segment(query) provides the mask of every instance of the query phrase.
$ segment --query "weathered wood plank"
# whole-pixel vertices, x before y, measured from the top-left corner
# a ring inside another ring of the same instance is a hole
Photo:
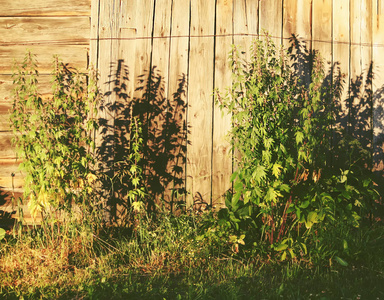
[[[16,154],[14,148],[12,147],[12,143],[13,133],[9,131],[3,131],[1,132],[0,133],[0,158],[3,158],[16,157]]]
[[[89,35],[90,25],[88,16],[82,17],[4,17],[0,18],[0,45],[13,46],[21,45],[48,44],[64,44],[69,45],[76,44],[85,45],[89,44]]]
[[[372,75],[368,70],[372,59],[371,55],[372,23],[367,20],[371,20],[372,8],[371,0],[355,0],[350,2],[350,39],[351,43],[350,50],[351,55],[350,62],[351,79],[350,84],[349,133],[359,140],[364,147],[370,143],[367,139],[371,138],[370,130],[371,124],[371,109]]]
[[[137,31],[137,35],[135,61],[135,70],[134,72],[136,77],[143,75],[148,75],[149,70],[151,65],[152,41],[153,20],[154,8],[154,0],[149,0],[143,2],[139,1],[137,2],[136,13],[137,17],[135,22],[135,26]],[[135,97],[142,98],[142,91],[138,91],[135,93]]]
[[[349,96],[349,92],[348,89],[350,77],[349,68],[350,55],[349,46],[350,33],[349,28],[349,17],[350,12],[349,7],[349,0],[339,0],[333,2],[333,61],[336,67],[339,67],[342,74],[345,74],[345,79],[343,84],[343,88],[341,96],[341,101],[340,105],[341,109],[341,115],[337,117],[340,124],[344,129],[347,125],[348,109],[348,105],[347,100]]]
[[[171,159],[171,146],[170,141],[175,133],[169,126],[173,121],[170,104],[168,102],[171,91],[168,90],[168,79],[170,75],[177,76],[176,74],[169,74],[170,46],[171,20],[172,4],[172,0],[155,0],[154,15],[153,34],[151,60],[151,64],[154,71],[153,75],[155,76],[154,80],[161,83],[157,89],[155,99],[150,99],[151,115],[150,121],[151,125],[150,129],[152,138],[149,145],[157,158],[162,160],[164,164],[158,164],[158,169],[153,172],[156,181],[159,180],[159,188],[155,195],[158,200],[162,199],[169,203],[172,195],[170,182],[172,173],[172,168],[167,168]]]
[[[224,202],[222,197],[225,192],[231,188],[230,178],[232,171],[232,164],[231,149],[227,134],[231,127],[231,117],[229,113],[222,114],[217,104],[214,109],[213,132],[212,183],[212,204],[222,206]],[[233,0],[218,0],[216,10],[216,36],[215,69],[215,89],[219,90],[221,94],[227,89],[231,89],[231,69],[229,64],[228,57],[231,51],[232,38],[233,6]]]
[[[52,74],[53,58],[56,54],[64,63],[68,63],[72,67],[77,68],[84,71],[87,67],[88,55],[88,46],[82,45],[37,45],[28,47],[24,46],[0,46],[0,74],[9,75],[13,73],[13,69],[14,61],[22,62],[28,49],[36,56],[38,64],[38,70],[40,74]]]
[[[262,34],[264,30],[266,30],[276,44],[281,44],[283,35],[282,29],[283,27],[283,0],[260,0],[259,3],[260,3],[259,14],[260,18],[259,23],[259,33]]]
[[[383,43],[384,39],[384,5],[382,2],[380,7],[376,1],[373,1],[373,61],[374,65],[373,70],[374,74],[373,83],[373,108],[374,106],[373,115],[373,163],[375,172],[381,171],[381,177],[384,167],[384,59],[383,61],[384,53],[384,47]]]
[[[152,66],[159,70],[163,74],[163,78],[168,82],[169,53],[169,45],[170,43],[169,38],[171,30],[171,10],[172,0],[157,0],[155,3],[155,12],[153,34]],[[166,89],[164,97],[167,98],[167,90]]]
[[[19,161],[12,157],[4,157],[0,156],[0,189],[4,191],[11,192],[13,191],[18,192],[23,192],[24,177],[25,175],[18,169],[19,165]]]
[[[173,168],[173,176],[178,179],[168,187],[175,191],[169,200],[171,205],[178,201],[185,200],[183,193],[186,189],[186,163],[185,163],[187,152],[187,122],[186,118],[187,110],[188,69],[189,47],[189,24],[190,0],[178,0],[172,2],[172,11],[170,53],[169,71],[168,84],[169,96],[171,100],[170,105],[170,110],[174,121],[179,131],[178,136],[175,142],[176,146],[171,153],[175,156],[174,160],[169,163],[168,170]]]
[[[290,39],[294,34],[298,40],[305,42],[307,49],[312,49],[311,44],[312,33],[311,30],[311,2],[307,0],[285,0],[283,9],[284,13],[283,20],[283,35],[284,39],[283,44],[287,47],[291,45]]]
[[[329,70],[330,64],[332,64],[332,0],[315,0],[313,1],[312,32],[312,43],[313,49],[319,51],[320,55],[324,60],[326,69]]]
[[[99,46],[100,48],[99,41],[99,34],[100,16],[99,12],[100,6],[100,0],[91,0],[91,6],[90,27],[90,47],[89,60],[89,64],[98,69],[98,64]]]
[[[256,39],[258,34],[259,34],[259,6],[259,1],[247,1],[246,10],[248,28],[248,32],[252,38],[252,39]]]
[[[251,44],[252,37],[248,37],[249,30],[248,32],[247,13],[246,9],[247,5],[246,0],[234,0],[233,7],[233,30],[234,34],[233,41],[234,45],[236,45],[237,49],[242,52],[245,52],[248,59],[249,53],[249,47]]]
[[[187,159],[187,188],[191,193],[187,198],[187,205],[201,201],[211,203],[212,151],[212,117],[213,99],[212,95],[213,87],[213,78],[214,40],[213,36],[214,32],[214,25],[215,1],[195,0],[191,2],[191,27],[190,32],[191,36],[190,45],[189,78],[188,98],[189,102],[188,117],[188,124],[191,126],[188,138],[191,144],[188,148]]]
[[[91,0],[63,0],[59,1],[53,0],[35,0],[31,1],[19,0],[0,0],[0,6],[1,8],[0,17],[7,16],[80,16],[89,16],[91,7]]]

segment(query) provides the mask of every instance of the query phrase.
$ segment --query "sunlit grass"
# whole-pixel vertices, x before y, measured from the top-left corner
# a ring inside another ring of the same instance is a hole
[[[349,266],[341,266],[334,260],[306,257],[299,260],[282,262],[277,258],[260,255],[256,253],[242,255],[231,252],[229,247],[219,253],[212,248],[217,246],[196,239],[199,230],[198,221],[192,221],[190,216],[182,216],[175,218],[165,213],[158,222],[142,221],[133,232],[116,229],[109,229],[97,236],[84,238],[84,234],[72,234],[71,238],[58,237],[48,240],[41,229],[36,232],[26,233],[19,237],[8,236],[1,244],[0,275],[1,297],[7,299],[18,299],[22,296],[27,299],[202,299],[382,299],[384,295],[384,246],[384,228],[380,223],[347,233],[346,237],[350,242],[349,254],[344,257]]]

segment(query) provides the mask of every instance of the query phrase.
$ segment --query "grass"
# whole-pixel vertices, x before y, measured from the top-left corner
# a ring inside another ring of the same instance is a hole
[[[41,229],[26,232],[20,237],[9,235],[1,242],[0,271],[0,298],[5,299],[384,299],[384,227],[380,222],[365,225],[358,230],[346,233],[346,237],[350,246],[344,258],[348,263],[347,267],[314,251],[299,260],[281,262],[278,258],[259,254],[257,249],[251,254],[244,255],[233,253],[228,245],[217,251],[217,244],[197,239],[201,217],[194,217],[183,215],[176,218],[164,213],[159,221],[154,222],[142,220],[134,231],[129,232],[119,229],[108,229],[96,236],[85,228],[80,226],[71,229],[58,227],[48,231]]]

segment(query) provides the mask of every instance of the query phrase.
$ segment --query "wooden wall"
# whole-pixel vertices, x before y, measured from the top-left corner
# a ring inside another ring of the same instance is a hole
[[[15,173],[16,188],[22,188],[21,176],[16,170],[15,154],[10,145],[11,135],[8,126],[8,111],[10,107],[11,69],[13,59],[21,59],[28,48],[38,55],[42,82],[48,82],[52,54],[59,54],[64,61],[81,68],[87,67],[88,51],[90,47],[90,62],[100,69],[102,88],[106,91],[113,89],[113,64],[123,60],[130,77],[125,92],[133,98],[141,98],[143,91],[136,89],[142,76],[155,66],[164,83],[162,97],[171,100],[183,75],[188,79],[184,93],[180,95],[187,104],[186,110],[178,116],[188,124],[186,162],[182,167],[183,184],[189,193],[188,202],[202,200],[214,204],[219,202],[221,195],[230,187],[229,180],[232,170],[232,161],[229,144],[225,137],[230,126],[229,117],[222,114],[214,104],[213,90],[217,88],[221,90],[231,85],[231,76],[227,59],[233,43],[246,50],[254,39],[267,30],[276,43],[288,46],[290,37],[294,34],[305,43],[308,50],[318,49],[330,64],[340,63],[340,67],[346,75],[347,84],[343,92],[343,99],[350,99],[351,92],[347,83],[354,82],[362,75],[366,74],[373,61],[374,78],[369,84],[371,91],[365,98],[374,108],[364,122],[365,130],[373,133],[373,145],[376,168],[382,169],[384,118],[383,102],[384,66],[384,3],[380,0],[122,0],[34,0],[0,0],[0,129],[0,186],[7,190],[11,188],[11,172]],[[344,103],[348,124],[356,122],[360,100],[356,97]],[[117,98],[111,94],[105,101],[113,103]],[[170,105],[166,111],[173,111]],[[160,117],[157,124],[163,122]],[[114,118],[106,114],[106,118]]]
[[[137,77],[156,65],[166,83],[166,97],[170,97],[177,87],[176,79],[184,73],[188,79],[187,92],[184,98],[188,105],[185,117],[189,130],[187,137],[188,142],[184,170],[184,183],[189,193],[188,202],[202,200],[216,204],[229,186],[229,179],[232,169],[232,160],[229,145],[225,137],[230,126],[229,117],[221,114],[215,105],[212,91],[217,88],[222,90],[231,85],[231,76],[227,59],[233,43],[247,50],[252,40],[262,34],[264,28],[272,36],[275,42],[288,47],[293,33],[306,45],[308,51],[319,50],[330,66],[340,64],[341,70],[347,75],[343,94],[346,122],[351,125],[358,117],[359,98],[351,98],[348,83],[355,82],[362,75],[364,79],[373,60],[374,79],[361,88],[367,90],[368,103],[376,109],[364,121],[365,131],[373,133],[376,169],[381,169],[383,146],[383,97],[382,92],[384,80],[384,2],[375,0],[147,0],[92,0],[91,53],[91,61],[96,63],[105,81],[110,74],[110,63],[119,60],[124,60],[130,72],[130,91],[134,96]]]
[[[87,68],[89,48],[91,0],[63,0],[59,1],[53,0],[0,0],[0,191],[5,192],[12,191],[12,178],[10,174],[14,173],[14,187],[16,192],[22,191],[23,176],[17,168],[18,164],[14,150],[11,146],[12,134],[9,127],[9,110],[12,104],[11,92],[12,88],[12,68],[14,60],[22,61],[27,50],[31,50],[38,58],[41,87],[41,93],[49,93],[50,74],[52,70],[53,56],[57,54],[65,62],[74,67],[82,69]]]

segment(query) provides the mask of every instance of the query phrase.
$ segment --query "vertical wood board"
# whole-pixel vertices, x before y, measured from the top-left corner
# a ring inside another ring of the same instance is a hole
[[[373,153],[373,159],[374,171],[382,172],[384,168],[384,153],[383,155],[384,147],[384,63],[383,59],[384,55],[384,4],[381,2],[381,7],[377,5],[378,3],[373,2],[373,22],[372,20],[373,28],[373,70],[374,74],[373,83]]]
[[[188,100],[187,96],[188,92],[188,70],[189,48],[189,39],[190,5],[190,0],[173,0],[172,5],[170,50],[168,80],[168,96],[170,100],[170,105],[169,110],[176,125],[181,131],[176,139],[177,147],[170,152],[175,156],[173,160],[169,162],[168,170],[173,170],[173,174],[179,181],[171,183],[168,189],[175,189],[174,195],[171,193],[166,195],[166,198],[172,206],[175,201],[185,200],[183,193],[187,189],[186,184],[186,161],[188,139],[187,132],[187,121],[186,117],[187,113]]]
[[[213,99],[212,94],[213,88],[214,30],[214,25],[215,5],[215,1],[197,0],[191,1],[190,44],[189,74],[188,105],[187,121],[190,126],[190,133],[187,137],[191,144],[188,148],[187,153],[187,188],[191,193],[187,198],[187,205],[201,201],[209,203],[211,199],[212,153],[212,117]]]
[[[213,132],[213,145],[212,168],[212,204],[221,206],[225,204],[222,197],[224,192],[231,188],[230,180],[230,176],[232,172],[232,164],[231,149],[229,141],[228,133],[231,127],[231,118],[230,114],[221,111],[216,104],[214,109]],[[227,89],[231,89],[231,70],[228,58],[231,51],[232,37],[232,21],[238,21],[233,19],[233,0],[218,0],[216,8],[216,30],[217,36],[215,42],[215,89],[219,90],[221,95],[225,95]]]
[[[312,39],[312,43],[313,49],[319,51],[319,53],[324,60],[326,69],[329,70],[330,64],[332,64],[332,6],[333,0],[313,0],[313,15],[312,26],[313,30]]]
[[[341,73],[345,75],[341,97],[340,108],[341,106],[341,114],[338,118],[341,126],[345,128],[347,126],[348,110],[348,105],[347,100],[349,96],[349,92],[350,70],[349,72],[350,55],[349,42],[350,38],[349,21],[350,13],[349,4],[349,0],[339,0],[337,1],[333,1],[333,62],[335,66],[340,68]]]
[[[265,29],[269,35],[270,34],[276,44],[282,44],[282,35],[283,23],[282,25],[283,17],[283,0],[259,0],[259,34],[262,34]]]

